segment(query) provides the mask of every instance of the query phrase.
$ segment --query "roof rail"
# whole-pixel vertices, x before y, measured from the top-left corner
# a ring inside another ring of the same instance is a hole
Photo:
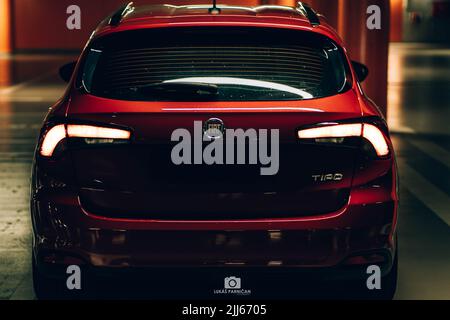
[[[309,20],[310,24],[314,27],[320,25],[320,20],[318,14],[308,5],[300,1],[296,3],[298,4],[297,5],[296,9],[300,12]]]
[[[118,26],[122,20],[125,16],[133,11],[134,11],[135,7],[133,6],[133,2],[129,2],[128,4],[125,4],[118,9],[118,10],[114,12],[110,19],[108,24],[111,26]]]

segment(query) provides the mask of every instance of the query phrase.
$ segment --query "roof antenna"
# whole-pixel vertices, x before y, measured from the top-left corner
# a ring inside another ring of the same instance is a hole
[[[216,0],[213,0],[213,7],[208,9],[209,13],[215,15],[220,14],[221,10],[221,9],[217,7],[216,2]]]

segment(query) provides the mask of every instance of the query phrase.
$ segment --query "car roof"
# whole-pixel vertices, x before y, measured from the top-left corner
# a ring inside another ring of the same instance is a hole
[[[210,15],[209,11],[212,7],[212,5],[183,5],[179,6],[166,4],[164,5],[151,5],[138,7],[124,19],[127,20],[149,17],[162,16],[168,17],[187,16]],[[295,18],[307,21],[307,18],[299,11],[292,7],[285,6],[269,5],[253,6],[255,7],[243,6],[217,5],[217,7],[221,10],[220,15],[227,15],[251,16],[264,17],[272,17],[270,16]]]
[[[212,4],[206,5],[174,5],[164,4],[162,5],[146,5],[134,7],[126,13],[117,25],[109,25],[110,16],[101,23],[93,34],[93,38],[116,32],[128,30],[159,27],[184,26],[209,26],[220,25],[243,26],[256,26],[300,29],[323,34],[331,38],[339,44],[342,42],[334,29],[327,24],[323,16],[317,15],[321,24],[317,25],[311,23],[307,16],[298,8],[276,5],[246,6],[216,5],[220,10],[220,14],[213,14],[208,10],[212,8]]]

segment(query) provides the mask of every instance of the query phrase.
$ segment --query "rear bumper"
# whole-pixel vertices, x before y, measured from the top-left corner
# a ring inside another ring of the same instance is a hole
[[[94,216],[83,210],[76,195],[70,191],[42,194],[32,200],[34,243],[33,253],[40,268],[54,267],[78,264],[102,272],[129,268],[188,267],[257,267],[290,268],[316,271],[320,269],[340,276],[346,273],[341,270],[350,270],[369,264],[383,265],[383,273],[387,273],[391,267],[395,251],[394,235],[397,211],[397,200],[393,198],[391,193],[381,188],[364,187],[353,190],[348,204],[340,210],[326,215],[300,218],[214,221],[174,221],[113,219]],[[362,275],[360,270],[355,273],[350,272],[351,276]]]

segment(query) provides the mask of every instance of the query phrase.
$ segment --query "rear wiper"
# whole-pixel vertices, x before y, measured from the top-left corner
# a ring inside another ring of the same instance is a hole
[[[218,95],[218,87],[216,84],[193,82],[159,82],[133,88],[137,93],[153,95],[154,94],[168,96],[181,96],[204,95]]]

